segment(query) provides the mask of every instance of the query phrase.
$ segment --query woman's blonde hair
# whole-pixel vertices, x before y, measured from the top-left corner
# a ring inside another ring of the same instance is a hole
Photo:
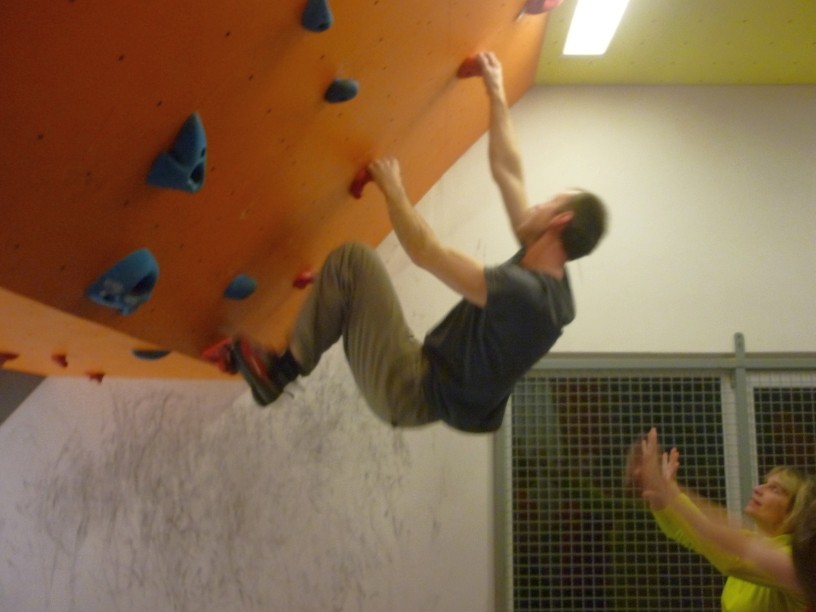
[[[790,496],[788,511],[780,527],[779,533],[793,533],[801,521],[808,506],[809,496],[805,494],[809,479],[797,469],[784,466],[778,466],[771,469],[766,476],[766,480],[772,476],[777,476],[782,486]]]

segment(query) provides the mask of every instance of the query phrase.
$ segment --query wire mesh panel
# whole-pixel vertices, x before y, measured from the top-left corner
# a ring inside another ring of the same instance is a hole
[[[776,466],[789,466],[810,474],[816,473],[816,377],[808,373],[794,374],[759,375],[752,385],[752,396],[756,427],[758,470],[758,478],[760,482],[770,469]]]
[[[588,376],[555,375],[536,370],[517,385],[513,398],[512,423],[512,562],[513,604],[515,610],[559,610],[566,611],[719,610],[723,579],[700,555],[687,551],[663,535],[640,499],[625,484],[624,474],[628,450],[653,425],[659,428],[663,444],[681,449],[681,482],[713,501],[725,503],[721,377],[688,375]]]

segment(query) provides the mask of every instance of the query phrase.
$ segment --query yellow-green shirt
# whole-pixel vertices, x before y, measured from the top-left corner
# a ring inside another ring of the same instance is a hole
[[[686,547],[702,555],[723,574],[728,576],[721,598],[721,607],[724,612],[804,612],[806,608],[804,599],[775,583],[773,578],[761,572],[743,559],[724,551],[714,543],[699,536],[696,532],[675,509],[670,506],[652,513],[664,534]],[[772,539],[791,554],[791,534],[785,534]],[[682,503],[698,512],[699,508],[684,494],[672,503]],[[754,535],[751,531],[746,534]]]

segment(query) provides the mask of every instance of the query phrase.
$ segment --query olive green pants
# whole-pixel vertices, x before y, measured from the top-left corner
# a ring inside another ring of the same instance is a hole
[[[409,328],[389,277],[381,260],[373,249],[358,243],[349,243],[338,248],[329,254],[298,316],[290,341],[290,347],[298,359],[303,373],[308,374],[316,367],[323,353],[342,337],[345,354],[357,385],[368,404],[377,416],[395,426],[408,427],[428,424],[431,413],[424,397],[422,382],[428,367],[420,343]]]

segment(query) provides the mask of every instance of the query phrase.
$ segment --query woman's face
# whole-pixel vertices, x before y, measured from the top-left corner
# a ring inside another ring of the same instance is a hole
[[[768,476],[765,482],[756,486],[752,496],[745,508],[745,513],[755,521],[760,530],[769,535],[778,535],[778,531],[790,510],[792,498],[792,494],[786,490],[779,475],[773,474]]]

